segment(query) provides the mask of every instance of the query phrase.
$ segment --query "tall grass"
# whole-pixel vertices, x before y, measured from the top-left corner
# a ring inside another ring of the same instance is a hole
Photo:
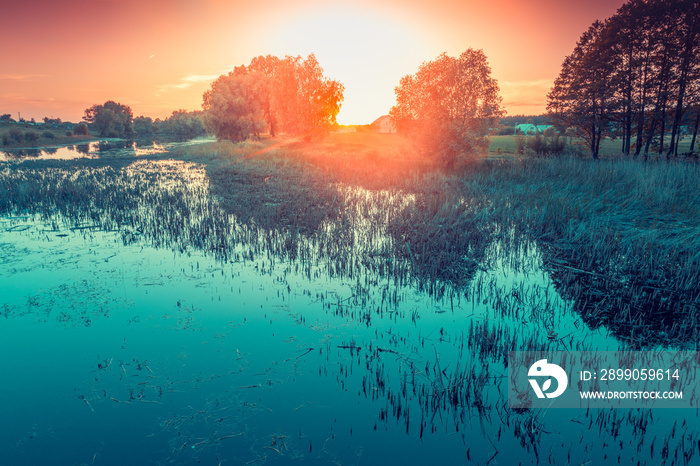
[[[497,224],[513,227],[539,242],[549,265],[555,272],[565,294],[575,298],[582,313],[594,321],[610,324],[638,342],[644,340],[643,336],[658,340],[677,338],[690,342],[699,335],[698,309],[700,305],[700,215],[700,192],[696,188],[700,175],[700,166],[690,163],[663,163],[645,164],[627,160],[612,160],[599,163],[577,159],[504,161],[485,163],[456,181],[460,190],[481,203],[485,218]]]
[[[697,188],[700,169],[695,163],[645,163],[617,158],[598,162],[579,158],[482,160],[448,173],[412,158],[396,146],[372,154],[371,147],[342,145],[286,146],[244,163],[246,147],[229,149],[229,159],[239,161],[217,174],[215,169],[209,172],[214,186],[235,183],[236,178],[250,181],[261,174],[282,180],[273,190],[298,201],[293,211],[306,218],[316,218],[308,232],[317,231],[324,220],[341,217],[352,201],[328,189],[332,185],[361,187],[377,194],[387,189],[396,196],[409,196],[410,202],[386,202],[387,197],[374,197],[374,211],[369,221],[385,226],[380,230],[392,238],[392,253],[410,266],[432,290],[436,281],[459,287],[470,280],[471,272],[482,263],[487,245],[497,237],[517,248],[521,237],[538,243],[542,258],[559,285],[561,293],[573,300],[580,313],[593,325],[605,324],[634,345],[696,341],[700,335],[700,234],[700,192]],[[303,205],[319,208],[312,217],[304,211]],[[323,214],[332,204],[336,213]]]

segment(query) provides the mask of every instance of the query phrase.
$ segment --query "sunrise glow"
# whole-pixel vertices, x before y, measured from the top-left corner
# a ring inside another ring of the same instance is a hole
[[[200,2],[136,1],[132,0],[55,2],[38,0],[5,4],[0,19],[0,47],[3,59],[0,65],[0,111],[28,119],[50,116],[78,122],[88,106],[111,99],[129,105],[136,114],[163,118],[176,109],[201,110],[202,94],[216,77],[259,55],[307,55],[314,52],[326,75],[346,85],[345,100],[337,120],[342,124],[365,124],[386,113],[394,102],[393,90],[402,76],[414,72],[419,64],[444,52],[455,56],[469,47],[484,50],[500,87],[505,109],[511,114],[539,114],[545,111],[546,95],[566,54],[570,52],[580,34],[592,21],[610,16],[623,2],[599,0],[588,2],[546,0],[536,4],[503,0],[489,2],[439,0],[431,2],[331,2],[307,1],[291,4],[277,1],[249,2],[208,1]]]

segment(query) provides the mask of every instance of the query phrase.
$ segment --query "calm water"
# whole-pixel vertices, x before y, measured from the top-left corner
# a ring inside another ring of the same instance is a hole
[[[0,217],[0,418],[0,464],[436,464],[603,464],[692,463],[698,459],[700,432],[697,411],[563,410],[516,412],[507,408],[504,358],[508,349],[613,350],[622,346],[605,328],[590,329],[562,299],[548,274],[542,269],[536,244],[527,243],[506,247],[502,240],[485,245],[481,265],[461,287],[426,286],[397,263],[389,273],[368,257],[383,257],[395,241],[373,222],[371,210],[358,208],[343,222],[323,224],[316,236],[295,235],[290,247],[290,234],[239,223],[209,198],[205,172],[190,163],[142,161],[122,170],[127,186],[148,186],[133,204],[124,198],[111,210],[60,213],[40,209]],[[336,255],[325,245],[350,223],[353,237]],[[339,193],[356,203],[376,201],[370,193],[339,188]],[[459,381],[457,403],[445,395]],[[553,342],[546,336],[554,328],[561,338]]]
[[[100,157],[107,158],[130,156],[142,156],[165,153],[174,148],[184,146],[198,144],[212,141],[207,138],[199,138],[181,142],[150,142],[143,141],[139,142],[119,140],[112,140],[96,141],[73,145],[41,148],[31,148],[0,150],[0,161],[43,160],[69,160],[81,158],[96,158]]]

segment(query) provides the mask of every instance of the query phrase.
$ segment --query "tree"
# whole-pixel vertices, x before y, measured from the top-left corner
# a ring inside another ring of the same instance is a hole
[[[87,136],[89,133],[86,123],[82,122],[74,126],[73,130],[73,134],[83,136]]]
[[[219,139],[226,139],[234,141],[241,141],[253,136],[257,137],[264,130],[266,125],[263,109],[259,100],[256,96],[256,90],[264,85],[265,77],[261,73],[239,74],[232,72],[216,79],[210,89],[203,95],[204,123],[205,127]]]
[[[305,58],[288,56],[283,59],[269,55],[254,58],[248,67],[241,65],[231,72],[218,78],[204,95],[204,125],[220,139],[242,140],[251,137],[259,137],[260,133],[267,131],[273,136],[278,132],[310,138],[328,131],[335,122],[343,97],[344,87],[338,82],[324,77],[322,69],[313,54]]]
[[[573,52],[564,61],[561,72],[548,96],[547,109],[554,124],[558,129],[572,128],[577,136],[583,138],[588,144],[594,158],[598,157],[601,139],[610,134],[610,123],[616,107],[615,93],[611,81],[615,68],[609,45],[604,39],[604,23],[596,21],[580,38]]]
[[[59,118],[54,118],[44,117],[43,120],[45,125],[52,125],[56,127],[60,126],[62,124],[62,120]]]
[[[133,128],[133,114],[130,107],[113,101],[108,101],[103,105],[95,105],[85,110],[84,120],[92,125],[101,137],[124,137],[128,138],[133,137],[134,133]]]
[[[151,135],[154,133],[155,129],[152,118],[143,116],[139,116],[133,119],[133,129],[137,137],[143,137]]]
[[[700,76],[700,2],[696,0],[629,0],[608,21],[595,23],[584,34],[571,55],[564,61],[560,75],[548,97],[548,109],[558,125],[571,126],[576,133],[588,141],[592,152],[596,157],[600,138],[608,136],[622,138],[622,153],[632,153],[632,138],[636,134],[634,157],[638,156],[643,148],[645,159],[652,148],[669,157],[678,153],[678,143],[685,126],[692,125],[688,120],[690,111],[697,105]]]
[[[470,48],[456,58],[443,53],[436,60],[422,63],[415,75],[404,76],[396,88],[396,105],[390,109],[390,114],[399,131],[408,135],[413,139],[419,149],[450,166],[460,157],[486,148],[488,144],[486,138],[491,128],[496,127],[503,112],[500,107],[501,99],[497,82],[490,75],[491,71],[483,51]]]
[[[340,82],[323,77],[323,71],[315,57],[312,53],[304,60],[300,57],[287,57],[279,62],[273,76],[270,101],[275,113],[275,119],[286,133],[303,136],[307,139],[318,136],[330,130],[335,123],[343,98],[344,87]]]
[[[161,131],[167,133],[180,139],[190,139],[205,134],[205,128],[201,116],[201,112],[189,112],[185,110],[172,111],[172,115],[161,123]]]

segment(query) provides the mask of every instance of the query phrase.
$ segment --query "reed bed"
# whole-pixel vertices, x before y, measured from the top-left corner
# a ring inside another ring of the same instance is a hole
[[[511,225],[539,243],[545,261],[559,284],[562,294],[574,300],[579,311],[591,323],[608,325],[635,345],[680,343],[695,344],[699,337],[700,280],[700,194],[695,187],[700,177],[700,166],[693,163],[641,163],[629,160],[612,160],[599,163],[576,159],[554,160],[547,159],[491,162],[483,164],[462,179],[462,191],[482,200],[490,221],[503,225]]]

